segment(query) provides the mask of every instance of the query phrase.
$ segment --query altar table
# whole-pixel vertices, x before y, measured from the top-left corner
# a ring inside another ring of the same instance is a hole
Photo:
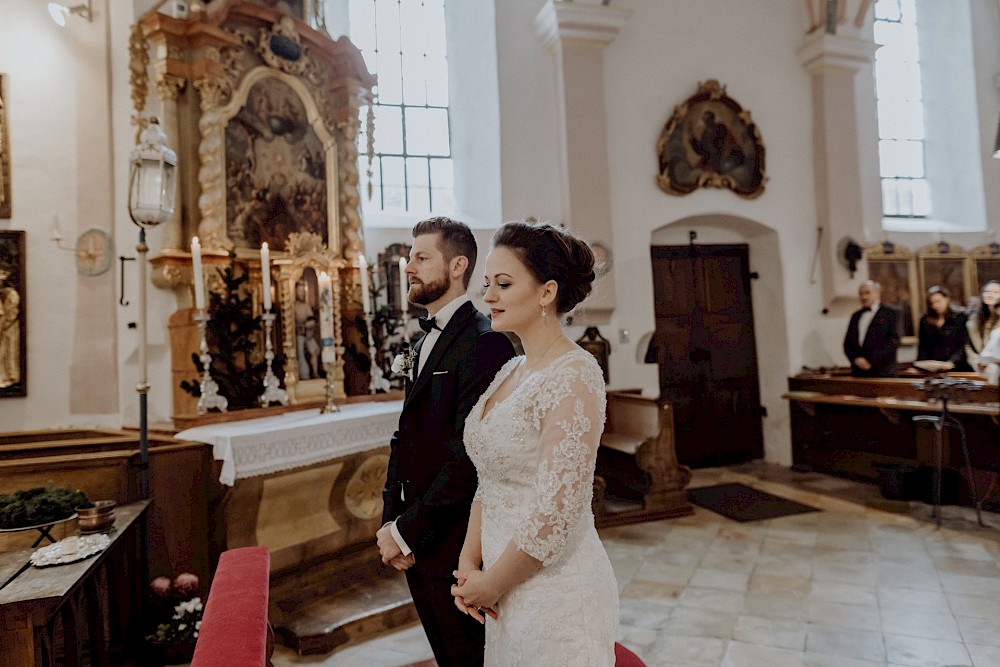
[[[273,417],[195,427],[176,433],[176,439],[212,444],[214,458],[223,462],[219,481],[229,486],[240,479],[293,469],[368,450],[388,443],[397,426],[403,400],[386,402],[356,403],[341,406],[338,413],[320,414],[315,410],[292,412]]]

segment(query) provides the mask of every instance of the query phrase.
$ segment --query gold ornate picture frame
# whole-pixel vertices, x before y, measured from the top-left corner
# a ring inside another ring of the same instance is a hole
[[[904,331],[903,344],[916,344],[917,326],[921,314],[923,300],[920,296],[920,290],[914,255],[908,249],[889,243],[867,247],[865,254],[868,266],[868,279],[878,282],[882,287],[881,298],[882,302],[900,309],[903,313]]]
[[[974,295],[978,295],[983,286],[990,281],[1000,281],[1000,243],[994,242],[973,249],[971,253],[972,257],[972,286]]]
[[[971,257],[961,246],[945,243],[939,243],[924,247],[917,253],[918,273],[920,281],[919,288],[919,306],[923,309],[924,297],[929,288],[936,285],[946,288],[950,292],[952,304],[964,308],[972,295],[978,292],[972,288]]]
[[[325,272],[330,276],[333,295],[334,348],[336,355],[333,371],[334,399],[346,398],[344,387],[344,352],[341,316],[341,270],[346,263],[325,249],[318,234],[292,234],[289,239],[289,257],[274,262],[279,272],[278,285],[280,322],[280,344],[285,357],[285,387],[291,404],[323,400],[326,392],[327,372],[320,359],[320,311],[318,283],[320,273]]]
[[[763,194],[766,181],[765,170],[765,150],[759,130],[752,120],[750,112],[726,94],[726,89],[715,79],[700,84],[697,92],[677,107],[661,133],[657,143],[657,153],[659,160],[658,186],[668,194],[685,195],[703,187],[727,188],[744,198],[753,199]]]
[[[7,75],[0,73],[0,218],[12,218],[11,186],[11,159],[8,117],[8,110]]]
[[[25,231],[0,231],[0,398],[23,397],[27,395],[27,363],[26,256]]]

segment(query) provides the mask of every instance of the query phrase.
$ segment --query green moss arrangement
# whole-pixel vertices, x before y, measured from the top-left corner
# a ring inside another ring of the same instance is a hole
[[[0,494],[0,529],[14,529],[47,523],[67,518],[72,515],[77,507],[88,507],[93,506],[83,492],[66,488],[39,487],[10,494]]]

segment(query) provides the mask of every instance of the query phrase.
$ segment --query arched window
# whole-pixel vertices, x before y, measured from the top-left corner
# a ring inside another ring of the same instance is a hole
[[[876,53],[875,70],[883,215],[890,218],[923,218],[931,215],[931,194],[925,169],[925,125],[916,8],[916,0],[876,0],[874,34],[876,43],[883,45]]]
[[[448,214],[455,208],[454,177],[450,133],[448,69],[445,30],[444,0],[350,0],[350,38],[362,52],[369,70],[377,76],[374,145],[375,156],[372,166],[372,198],[363,197],[363,206],[372,211],[419,214],[431,213]],[[363,125],[359,143],[362,173],[367,166],[366,139]]]

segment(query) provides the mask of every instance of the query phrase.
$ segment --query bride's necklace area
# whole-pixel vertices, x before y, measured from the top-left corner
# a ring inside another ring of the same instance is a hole
[[[512,394],[518,388],[524,379],[532,374],[539,369],[547,354],[559,340],[564,337],[560,335],[555,338],[545,349],[538,358],[538,359],[529,369],[527,366],[527,357],[525,360],[525,364],[520,367],[517,380],[512,390]]]

